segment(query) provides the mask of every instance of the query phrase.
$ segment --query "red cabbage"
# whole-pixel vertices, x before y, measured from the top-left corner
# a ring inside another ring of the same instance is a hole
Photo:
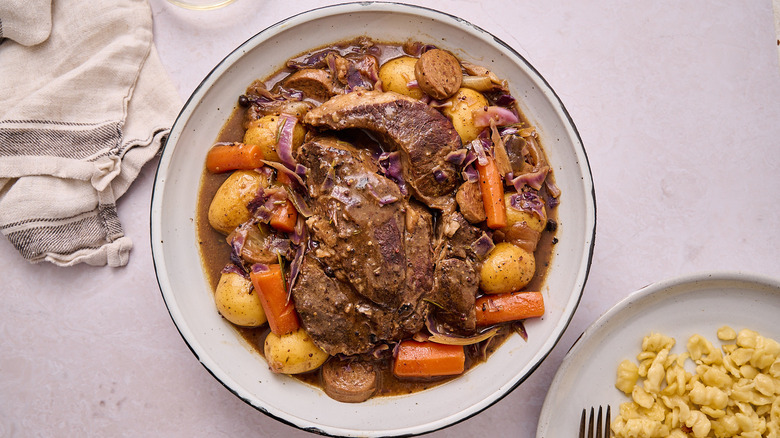
[[[511,182],[519,193],[526,185],[535,189],[539,190],[544,182],[549,170],[549,166],[544,166],[534,169],[533,171],[516,176]]]
[[[292,289],[300,271],[300,267],[302,263],[305,252],[305,245],[297,245],[296,251],[290,266],[289,279],[287,283],[287,290],[288,296],[291,296]]]
[[[402,194],[406,196],[408,193],[403,175],[400,153],[401,152],[396,151],[392,152],[386,152],[381,154],[378,161],[380,168],[385,176],[397,183]]]
[[[520,122],[518,116],[513,111],[503,107],[497,106],[489,106],[486,111],[478,114],[474,119],[475,126],[480,127],[486,127],[490,126],[490,121],[494,120],[497,125],[500,126],[512,124]]]
[[[293,169],[295,168],[297,163],[295,161],[292,154],[292,148],[294,128],[297,122],[297,117],[286,114],[280,114],[280,125],[277,146],[277,152],[282,163],[284,163],[288,168]]]
[[[486,153],[485,144],[482,139],[477,138],[469,143],[469,148],[473,151],[476,156],[477,161],[480,165],[484,166],[488,164],[487,151]]]
[[[511,195],[509,204],[511,208],[513,208],[519,211],[531,212],[541,219],[545,219],[544,206],[543,202],[536,192],[524,191]]]
[[[232,273],[240,275],[245,278],[248,278],[248,275],[244,268],[242,263],[238,264],[233,263],[229,263],[225,267],[224,266],[220,272],[222,274]]]
[[[251,272],[257,273],[258,272],[266,272],[270,270],[269,266],[265,264],[260,263],[256,263],[251,266]]]

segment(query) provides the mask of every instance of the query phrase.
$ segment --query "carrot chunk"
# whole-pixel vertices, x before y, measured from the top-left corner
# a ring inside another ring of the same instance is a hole
[[[257,168],[262,166],[263,155],[260,148],[256,145],[240,143],[232,143],[230,144],[219,144],[212,147],[207,154],[206,161],[206,166],[209,171],[213,173],[218,173],[236,170],[248,170]]]
[[[292,302],[288,300],[287,293],[284,286],[283,272],[280,265],[274,264],[266,271],[251,272],[250,277],[255,288],[259,295],[260,300],[268,321],[271,331],[275,334],[280,336],[297,330],[300,326],[299,318]]]
[[[484,206],[487,218],[487,224],[490,229],[498,229],[506,227],[507,223],[507,218],[504,201],[504,191],[500,173],[495,161],[492,157],[488,157],[488,161],[486,165],[481,165],[477,162],[475,163],[479,176],[479,182]]]
[[[545,311],[544,300],[541,292],[513,292],[509,293],[482,296],[476,300],[476,322],[478,326],[486,326],[499,323],[543,316]]]
[[[398,354],[394,362],[393,371],[397,377],[406,377],[425,378],[439,376],[457,375],[463,373],[465,366],[465,354],[463,346],[440,344],[432,342],[420,342],[412,340],[403,340],[398,347]]]
[[[272,212],[269,224],[274,228],[280,231],[287,232],[293,232],[296,225],[298,213],[293,204],[288,199],[285,204],[277,206]]]

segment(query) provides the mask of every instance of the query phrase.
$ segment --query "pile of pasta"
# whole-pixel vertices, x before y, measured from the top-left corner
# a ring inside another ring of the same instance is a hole
[[[725,343],[719,349],[701,335],[694,335],[687,341],[687,352],[676,354],[670,353],[676,339],[657,333],[652,333],[643,339],[642,350],[637,357],[638,364],[629,360],[622,361],[617,368],[616,388],[631,396],[632,401],[621,404],[619,414],[610,425],[615,436],[636,438],[651,437],[761,437],[780,438],[780,343],[751,330],[744,329],[737,333],[731,327],[725,326],[717,330],[717,337]],[[684,366],[689,359],[695,366],[695,373],[687,372]]]

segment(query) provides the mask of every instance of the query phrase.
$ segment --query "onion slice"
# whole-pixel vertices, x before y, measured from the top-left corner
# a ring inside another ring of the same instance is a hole
[[[435,343],[451,345],[461,345],[463,346],[476,344],[491,338],[496,335],[499,329],[498,327],[492,327],[492,328],[472,336],[466,337],[445,334],[439,333],[430,335],[427,340]]]
[[[496,335],[499,329],[499,326],[493,326],[471,336],[463,336],[442,332],[430,314],[427,318],[425,323],[426,327],[431,334],[427,339],[428,341],[450,345],[470,345],[479,343]]]

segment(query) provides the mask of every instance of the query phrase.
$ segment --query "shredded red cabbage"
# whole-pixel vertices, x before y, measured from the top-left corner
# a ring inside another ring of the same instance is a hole
[[[519,118],[513,111],[503,107],[497,106],[489,106],[485,112],[480,112],[474,119],[474,124],[478,127],[488,127],[493,119],[497,125],[500,126],[507,125],[519,122]]]
[[[258,272],[266,272],[270,270],[269,266],[265,264],[260,263],[256,263],[251,266],[251,272],[257,273]]]
[[[268,222],[275,207],[284,203],[288,199],[286,190],[278,187],[266,188],[261,187],[254,199],[247,204],[248,210],[252,213],[253,217],[263,222]]]
[[[366,185],[367,191],[379,202],[380,206],[387,205],[398,201],[399,198],[391,194],[387,194],[383,196],[380,196],[371,185]]]
[[[292,152],[293,134],[295,126],[297,122],[297,117],[286,114],[280,114],[280,123],[279,138],[277,144],[277,152],[282,163],[283,163],[290,169],[295,169],[297,163],[293,157]]]
[[[470,164],[464,167],[462,172],[462,176],[465,181],[472,182],[478,182],[479,176],[477,171],[473,164]]]
[[[549,166],[544,166],[534,169],[533,171],[516,176],[511,182],[519,193],[526,185],[535,189],[539,190],[544,182],[549,170]]]
[[[468,151],[467,149],[458,149],[447,154],[445,160],[457,166],[463,165],[466,159]]]
[[[497,97],[495,101],[496,105],[498,105],[504,107],[508,107],[513,104],[516,100],[512,95],[508,94],[502,94]]]
[[[511,325],[514,329],[521,337],[524,341],[528,341],[528,334],[526,330],[522,321],[516,321]]]
[[[300,267],[304,258],[306,245],[297,245],[294,257],[290,265],[289,279],[287,283],[287,290],[288,296],[291,296],[292,290],[293,287],[300,271]]]
[[[479,164],[483,166],[487,165],[488,163],[487,153],[485,148],[485,144],[482,139],[478,138],[469,143],[469,149],[473,151],[476,156],[476,159]]]
[[[405,197],[408,193],[403,175],[400,153],[401,152],[395,151],[393,152],[386,152],[381,154],[379,158],[378,163],[383,174],[398,184],[400,191]]]
[[[553,178],[551,174],[548,174],[548,176],[545,180],[545,185],[549,194],[554,198],[559,198],[561,194],[561,190],[558,187]]]
[[[225,274],[232,273],[240,275],[245,278],[248,278],[248,274],[245,270],[242,263],[238,264],[230,263],[224,266],[220,272],[221,274]]]
[[[513,208],[519,211],[531,212],[541,219],[545,219],[544,206],[543,202],[536,192],[528,191],[524,191],[511,195],[509,204],[511,208]]]
[[[247,237],[247,231],[246,227],[242,224],[233,231],[229,237],[229,243],[231,247],[231,251],[229,257],[231,262],[239,266],[243,266],[243,262],[241,258],[241,254]]]
[[[330,49],[326,49],[311,54],[305,57],[301,60],[289,60],[286,66],[294,69],[315,68],[323,68],[326,64],[326,60],[329,54],[338,54],[337,50]]]

